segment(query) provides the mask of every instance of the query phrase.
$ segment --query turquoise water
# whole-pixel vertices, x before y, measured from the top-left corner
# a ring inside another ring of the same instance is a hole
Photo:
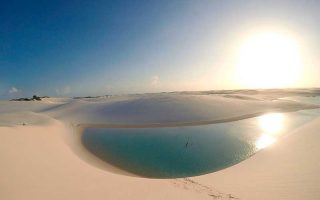
[[[306,123],[319,115],[319,110],[309,110],[292,113],[274,114],[243,120],[232,122],[216,124],[195,126],[157,128],[87,128],[82,135],[82,143],[91,153],[108,163],[127,171],[144,177],[163,178],[189,177],[214,172],[236,164],[248,158],[261,149],[269,146],[283,136],[291,133],[298,127]]]

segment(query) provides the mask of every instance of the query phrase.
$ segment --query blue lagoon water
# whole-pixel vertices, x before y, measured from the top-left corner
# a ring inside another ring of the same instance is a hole
[[[96,156],[108,163],[139,176],[157,178],[170,178],[194,176],[214,172],[238,163],[246,159],[254,154],[261,149],[270,145],[283,136],[291,133],[298,127],[306,123],[319,115],[319,110],[307,110],[293,113],[273,113],[254,118],[231,122],[207,125],[176,127],[146,128],[87,128],[82,135],[82,142],[86,149]]]

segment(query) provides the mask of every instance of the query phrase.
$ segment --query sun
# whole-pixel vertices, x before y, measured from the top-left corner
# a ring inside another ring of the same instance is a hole
[[[295,87],[299,79],[302,68],[302,62],[300,49],[297,40],[287,35],[275,32],[263,32],[252,36],[247,39],[240,45],[236,67],[235,71],[236,81],[239,86],[247,88],[272,88]]]

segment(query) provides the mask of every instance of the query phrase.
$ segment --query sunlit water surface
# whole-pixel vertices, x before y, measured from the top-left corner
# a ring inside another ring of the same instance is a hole
[[[127,171],[140,176],[158,178],[169,178],[194,176],[213,172],[241,162],[251,156],[258,151],[271,145],[284,136],[290,134],[298,127],[306,123],[319,115],[319,109],[315,110],[308,110],[291,113],[270,113],[257,117],[249,119],[225,123],[196,126],[158,128],[89,128],[85,130],[82,136],[82,143],[91,153],[108,163]]]

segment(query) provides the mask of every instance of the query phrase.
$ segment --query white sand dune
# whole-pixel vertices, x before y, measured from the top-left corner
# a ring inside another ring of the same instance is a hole
[[[245,118],[246,115],[250,116],[255,114],[272,111],[294,111],[304,109],[314,108],[317,106],[292,101],[284,100],[263,101],[259,100],[253,101],[249,101],[236,98],[228,98],[218,95],[193,95],[171,94],[154,94],[152,95],[130,96],[124,96],[109,98],[102,98],[93,100],[72,100],[67,103],[54,106],[42,110],[43,113],[65,121],[71,121],[76,124],[143,124],[141,125],[158,123],[159,124],[186,122],[199,122],[204,121],[213,122],[217,120],[225,120],[235,118]]]
[[[108,126],[112,125],[121,126],[139,126],[188,125],[206,123],[213,123],[241,119],[254,116],[266,112],[277,111],[284,112],[317,108],[318,105],[288,100],[281,100],[276,98],[290,96],[305,96],[317,94],[318,90],[260,91],[195,92],[160,94],[129,95],[93,98],[72,99],[49,98],[39,102],[18,102],[0,101],[0,199],[11,200],[28,199],[149,199],[231,199],[235,197],[245,199],[320,199],[320,177],[317,170],[320,166],[319,135],[317,131],[320,127],[319,119],[297,130],[295,134],[282,140],[275,145],[234,166],[218,172],[197,177],[181,179],[154,179],[140,178],[120,173],[113,173],[117,170],[86,152],[77,139],[78,135],[77,130],[82,126]]]

